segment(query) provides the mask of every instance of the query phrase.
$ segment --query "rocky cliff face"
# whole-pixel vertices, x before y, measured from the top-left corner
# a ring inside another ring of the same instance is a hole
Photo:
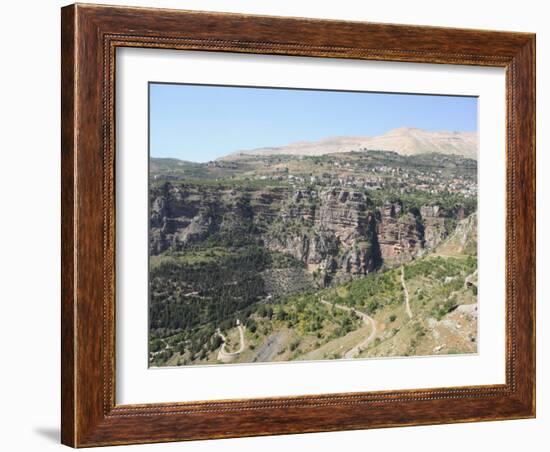
[[[378,234],[382,259],[389,267],[410,260],[421,252],[425,245],[424,236],[424,229],[420,219],[410,212],[403,213],[401,204],[397,203],[390,203],[383,205],[379,212]]]
[[[281,206],[280,215],[263,236],[265,246],[272,250],[287,253],[304,262],[310,271],[320,276],[321,282],[326,285],[334,276],[349,275],[364,275],[378,268],[381,264],[380,251],[377,242],[375,213],[369,209],[369,199],[362,193],[338,189],[333,189],[322,192],[311,190],[297,190]]]
[[[150,232],[150,254],[158,254],[168,249],[184,249],[192,244],[219,237],[230,246],[236,246],[244,241],[256,243],[271,251],[285,253],[304,263],[319,284],[326,285],[334,281],[365,275],[384,266],[391,267],[410,260],[437,245],[448,236],[446,222],[450,215],[437,206],[423,206],[417,211],[404,211],[399,201],[376,207],[365,193],[341,188],[326,189],[322,191],[287,187],[273,187],[249,190],[202,186],[172,185],[168,183],[151,190]]]
[[[424,224],[424,232],[425,248],[433,248],[438,245],[441,241],[447,237],[447,233],[445,225],[445,219],[439,206],[422,206],[420,210],[420,214]]]

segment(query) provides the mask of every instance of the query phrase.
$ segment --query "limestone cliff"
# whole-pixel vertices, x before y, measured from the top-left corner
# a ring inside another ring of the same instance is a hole
[[[321,190],[287,187],[236,189],[231,187],[190,185],[165,183],[152,189],[150,203],[150,252],[154,255],[170,249],[181,250],[207,240],[226,246],[238,246],[244,242],[257,244],[271,251],[289,255],[302,262],[320,285],[327,285],[334,281],[365,275],[382,267],[391,267],[410,260],[435,247],[447,237],[449,220],[456,221],[462,214],[459,208],[456,212],[445,212],[439,206],[429,205],[405,211],[400,201],[376,205],[364,192],[339,187]]]

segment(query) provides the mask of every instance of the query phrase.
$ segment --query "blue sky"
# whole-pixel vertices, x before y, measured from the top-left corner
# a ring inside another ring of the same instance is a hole
[[[150,88],[150,156],[155,157],[169,157],[199,162],[209,161],[238,150],[284,145],[303,140],[311,141],[333,136],[369,136],[382,134],[392,129],[402,127],[414,127],[428,130],[477,131],[477,98],[464,97],[307,90],[166,84],[151,83]]]

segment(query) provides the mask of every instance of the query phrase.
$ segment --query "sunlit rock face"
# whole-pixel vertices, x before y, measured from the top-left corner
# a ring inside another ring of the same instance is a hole
[[[406,211],[401,202],[387,202],[376,207],[364,192],[343,188],[312,189],[287,187],[270,187],[245,191],[231,188],[197,186],[166,183],[151,190],[150,207],[150,251],[153,256],[169,249],[183,250],[195,243],[220,237],[231,246],[237,246],[241,243],[254,243],[269,250],[286,254],[304,263],[308,272],[314,274],[317,281],[324,285],[343,278],[360,277],[384,267],[392,267],[411,260],[425,251],[435,247],[448,236],[448,220],[461,220],[461,210],[450,213],[435,205],[427,205],[412,211]]]

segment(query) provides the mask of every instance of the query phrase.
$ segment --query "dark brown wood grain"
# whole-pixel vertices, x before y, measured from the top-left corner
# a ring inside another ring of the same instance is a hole
[[[85,5],[74,5],[62,8],[62,393],[62,443],[76,447],[337,430],[534,417],[535,413],[535,38],[532,34],[288,18]],[[507,108],[506,341],[506,384],[502,385],[221,401],[120,406],[115,404],[115,194],[114,85],[115,49],[124,46],[308,56],[505,67],[507,75],[506,96]]]
[[[62,312],[61,325],[61,388],[62,392],[61,409],[63,414],[62,443],[67,444],[75,444],[74,431],[75,412],[74,408],[76,391],[74,384],[75,367],[74,362],[74,349],[75,331],[73,318],[75,314],[74,301],[74,251],[75,247],[74,234],[74,176],[73,165],[75,154],[74,137],[75,119],[74,96],[75,66],[74,51],[75,47],[74,32],[74,8],[64,8],[62,12],[62,20],[61,39],[62,43],[61,58],[62,81],[61,90],[62,94],[61,105],[62,116],[61,145],[61,172],[62,176],[61,187],[61,220],[62,234],[61,247],[62,263],[61,282]]]

